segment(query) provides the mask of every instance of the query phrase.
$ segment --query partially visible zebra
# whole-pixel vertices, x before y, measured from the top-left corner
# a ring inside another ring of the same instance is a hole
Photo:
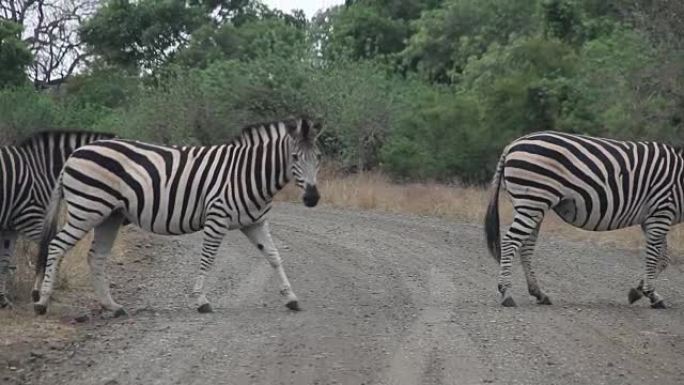
[[[65,252],[94,228],[94,238],[88,258],[94,289],[102,307],[119,315],[125,314],[124,308],[112,299],[104,270],[106,258],[121,224],[125,219],[145,230],[166,235],[186,234],[202,230],[204,234],[199,271],[193,290],[199,312],[211,312],[212,308],[205,295],[204,280],[212,266],[221,241],[228,230],[240,229],[265,256],[276,271],[287,308],[299,310],[298,301],[282,266],[279,254],[272,240],[266,215],[271,208],[274,195],[292,179],[303,191],[303,203],[311,208],[318,203],[317,176],[320,158],[315,130],[320,128],[308,119],[299,118],[250,126],[244,129],[240,136],[226,144],[194,147],[168,147],[127,140],[110,140],[83,147],[74,153],[67,161],[53,196],[42,239],[38,270],[45,268],[39,301],[33,306],[38,314],[45,313],[52,292],[60,260]],[[67,207],[66,225],[54,236],[58,204],[62,195]]]
[[[508,145],[501,155],[492,184],[492,193],[485,220],[487,244],[491,253],[500,264],[498,287],[504,306],[516,306],[510,292],[512,259],[519,255],[526,276],[529,292],[541,304],[551,304],[549,298],[540,288],[532,267],[531,258],[542,220],[549,210],[553,210],[566,222],[582,229],[593,231],[615,230],[639,224],[646,238],[645,273],[637,287],[630,290],[628,299],[631,304],[643,296],[649,297],[652,308],[664,308],[665,304],[654,288],[654,281],[669,263],[666,236],[672,226],[682,221],[684,214],[684,159],[682,150],[665,144],[650,142],[630,142],[554,132],[540,132],[521,137]],[[498,197],[501,186],[510,194],[514,210],[513,223],[500,243]]]
[[[15,146],[0,147],[0,245],[2,249],[0,253],[0,308],[10,305],[6,292],[6,283],[10,267],[10,260],[19,234],[35,241],[40,241],[43,219],[52,189],[67,157],[77,148],[96,140],[113,138],[111,134],[75,131],[46,131],[37,133]]]

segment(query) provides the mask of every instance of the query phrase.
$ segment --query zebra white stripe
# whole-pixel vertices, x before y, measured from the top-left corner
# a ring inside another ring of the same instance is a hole
[[[529,293],[537,298],[539,304],[551,304],[549,299],[539,286],[531,262],[531,258],[542,220],[549,210],[553,210],[566,222],[582,229],[593,231],[605,231],[640,225],[646,238],[645,274],[637,287],[630,290],[629,297],[630,304],[646,295],[654,308],[665,308],[663,300],[655,291],[654,281],[669,263],[666,239],[668,231],[684,217],[684,160],[681,150],[662,143],[621,141],[555,132],[541,132],[519,138],[507,146],[500,158],[492,184],[492,193],[485,221],[487,242],[491,253],[500,263],[498,286],[504,306],[516,306],[510,294],[512,258],[519,255],[527,280]],[[510,194],[514,210],[513,223],[500,243],[498,197],[501,186]]]
[[[6,295],[6,283],[9,271],[10,260],[19,233],[34,241],[40,240],[43,219],[51,191],[66,159],[74,149],[96,140],[112,138],[113,135],[100,133],[73,131],[46,131],[34,135],[16,146],[7,146],[0,148],[0,248],[0,308],[7,307],[10,303]]]
[[[314,127],[309,119],[294,119],[286,121],[254,125],[246,128],[239,137],[227,144],[202,147],[166,147],[125,140],[109,140],[81,148],[68,159],[53,197],[43,236],[38,276],[44,275],[39,300],[34,306],[37,313],[44,313],[52,292],[60,260],[65,252],[94,227],[95,235],[88,257],[94,288],[102,306],[118,315],[126,312],[111,297],[104,270],[105,261],[122,221],[126,219],[143,229],[160,234],[184,234],[202,230],[204,235],[199,272],[193,291],[200,312],[212,311],[204,290],[204,278],[211,268],[220,243],[228,230],[239,229],[261,250],[277,273],[287,307],[298,311],[298,302],[282,266],[279,254],[273,243],[265,216],[271,208],[273,196],[294,177],[296,185],[304,190],[303,201],[306,206],[315,206],[319,199],[316,181],[320,157],[315,141]],[[67,205],[67,221],[61,231],[54,236],[57,205],[62,194]]]

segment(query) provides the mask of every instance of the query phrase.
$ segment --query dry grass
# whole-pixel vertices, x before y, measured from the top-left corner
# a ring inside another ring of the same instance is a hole
[[[32,310],[30,295],[34,279],[33,262],[37,252],[37,245],[25,240],[20,240],[17,244],[14,260],[17,268],[15,273],[8,283],[8,291],[15,305],[14,309],[4,309],[0,311],[0,349],[7,349],[18,344],[29,344],[38,342],[63,341],[69,340],[75,335],[76,331],[72,325],[67,322],[72,316],[82,314],[85,309],[78,304],[90,303],[95,299],[90,283],[90,276],[87,261],[87,255],[92,239],[92,232],[74,247],[63,259],[60,269],[58,282],[49,313],[46,317],[35,317]],[[123,260],[125,256],[124,249],[125,241],[122,233],[114,245],[111,256],[108,261],[110,265]]]
[[[338,207],[433,216],[469,223],[482,223],[490,193],[483,188],[475,187],[452,186],[436,183],[414,183],[400,184],[392,182],[387,176],[376,172],[345,175],[325,170],[319,175],[319,187],[321,194],[321,202]],[[555,213],[551,213],[544,221],[541,236],[551,234],[573,240],[590,242],[597,245],[634,249],[642,247],[644,241],[639,227],[607,232],[591,232],[578,229],[563,222]],[[675,251],[684,251],[684,232],[679,225],[672,230],[669,237],[670,246]],[[511,222],[511,205],[503,192],[500,198],[500,211],[502,226]],[[290,183],[277,199],[284,201],[299,201],[302,193]]]

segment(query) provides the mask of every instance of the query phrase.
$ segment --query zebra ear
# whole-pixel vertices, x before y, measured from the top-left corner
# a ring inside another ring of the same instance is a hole
[[[310,127],[310,122],[306,119],[302,119],[301,121],[300,130],[300,134],[301,138],[305,141],[308,141],[311,130]]]
[[[311,126],[310,122],[306,119],[292,119],[284,122],[287,129],[289,135],[298,140],[303,141],[308,141],[310,134],[311,130],[310,126]]]
[[[315,132],[315,137],[314,141],[315,141],[320,137],[323,132],[323,128],[322,124],[319,120],[315,120],[313,124],[314,134]]]

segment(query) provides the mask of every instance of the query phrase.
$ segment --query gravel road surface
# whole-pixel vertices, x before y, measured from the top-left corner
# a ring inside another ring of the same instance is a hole
[[[179,237],[161,237],[128,230],[132,263],[108,267],[115,297],[131,314],[126,319],[95,319],[78,325],[79,339],[63,346],[38,347],[20,379],[4,378],[27,384],[113,385],[120,384],[411,384],[590,384],[684,384],[684,277],[677,261],[658,280],[658,290],[672,308],[665,310],[651,310],[645,300],[629,307],[626,295],[642,270],[642,261],[637,251],[605,248],[542,236],[535,258],[538,276],[554,305],[539,306],[529,297],[519,263],[514,270],[514,289],[519,308],[500,308],[495,288],[498,267],[485,250],[481,226],[421,217],[277,204],[271,216],[271,228],[303,312],[288,312],[279,299],[277,282],[267,262],[239,231],[227,236],[208,285],[215,314],[198,314],[188,296],[199,261],[201,234]]]

